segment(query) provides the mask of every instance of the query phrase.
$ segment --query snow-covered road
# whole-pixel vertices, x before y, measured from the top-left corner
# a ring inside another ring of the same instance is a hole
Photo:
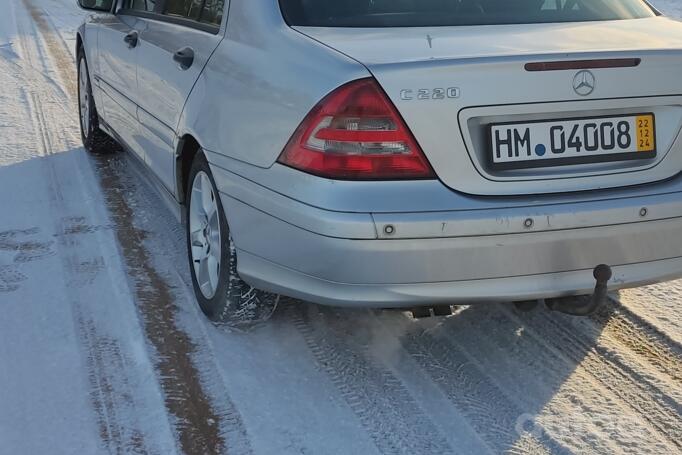
[[[582,320],[538,310],[526,314],[504,304],[461,307],[453,317],[415,321],[403,313],[337,310],[287,300],[268,323],[243,333],[215,327],[199,314],[192,293],[181,226],[123,152],[89,157],[81,148],[75,102],[74,31],[84,15],[73,0],[3,0],[0,28],[0,454],[203,453],[307,454],[594,453],[682,453],[682,281],[626,291],[598,314]],[[682,16],[682,0],[655,1],[667,14]]]

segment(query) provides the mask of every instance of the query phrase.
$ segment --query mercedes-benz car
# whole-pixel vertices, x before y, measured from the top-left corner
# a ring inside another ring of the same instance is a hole
[[[666,18],[643,0],[78,0],[81,6],[92,11],[77,33],[80,116],[85,149],[93,151],[106,147],[108,135],[137,157],[164,193],[184,208],[190,268],[198,302],[209,319],[231,321],[259,314],[282,295],[328,305],[402,308],[496,301],[516,301],[590,294],[595,286],[594,269],[602,264],[601,284],[611,290],[682,277],[682,23]]]

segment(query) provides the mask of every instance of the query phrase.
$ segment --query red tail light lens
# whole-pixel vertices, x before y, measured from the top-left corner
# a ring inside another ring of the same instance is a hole
[[[332,179],[363,180],[427,179],[435,178],[433,171],[419,146],[396,109],[374,79],[363,79],[344,85],[327,96],[308,114],[293,136],[278,160],[281,163],[305,172]]]

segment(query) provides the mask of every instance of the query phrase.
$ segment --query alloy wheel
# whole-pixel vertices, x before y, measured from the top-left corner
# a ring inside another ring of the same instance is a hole
[[[222,254],[221,231],[217,197],[209,177],[205,172],[201,171],[196,174],[192,184],[191,195],[189,205],[189,227],[192,262],[196,279],[203,296],[207,299],[212,299],[218,290]]]
[[[80,118],[82,130],[85,137],[89,136],[90,126],[90,97],[88,76],[86,63],[84,58],[81,58],[79,66],[79,92],[80,114]]]

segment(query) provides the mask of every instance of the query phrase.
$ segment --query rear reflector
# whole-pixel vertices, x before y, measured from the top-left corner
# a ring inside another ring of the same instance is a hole
[[[608,59],[586,60],[564,61],[542,62],[526,63],[525,69],[532,72],[539,71],[577,70],[588,69],[618,68],[635,67],[641,63],[641,59],[637,58],[625,58],[621,59]]]
[[[375,80],[370,78],[352,82],[341,87],[330,94],[311,110],[294,134],[279,158],[280,163],[311,174],[334,179],[360,180],[430,179],[435,177],[431,167],[399,113]]]

